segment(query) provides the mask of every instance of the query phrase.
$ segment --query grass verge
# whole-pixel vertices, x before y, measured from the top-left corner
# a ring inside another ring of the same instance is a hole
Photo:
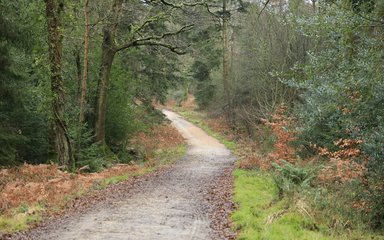
[[[338,217],[328,213],[328,209],[321,209],[320,205],[324,205],[324,199],[318,199],[318,189],[311,187],[301,189],[291,184],[286,185],[289,194],[282,195],[277,184],[276,177],[271,171],[264,171],[256,169],[237,169],[233,172],[234,178],[234,200],[238,208],[232,213],[233,226],[238,233],[239,240],[316,240],[367,240],[369,239],[380,240],[384,239],[383,235],[369,231],[365,231],[364,227],[355,225],[346,227],[352,223],[344,222]],[[237,144],[226,137],[212,130],[206,122],[206,114],[197,112],[185,111],[177,109],[179,114],[200,127],[212,136],[216,138],[229,148],[235,152],[244,152],[241,144]],[[334,196],[333,200],[333,204],[339,204],[341,196]],[[331,211],[334,206],[329,206]],[[344,225],[340,228],[337,226]]]
[[[238,206],[237,210],[233,213],[232,217],[235,229],[239,231],[238,240],[263,239],[273,240],[292,239],[300,239],[305,240],[316,239],[320,240],[331,239],[335,239],[322,233],[310,215],[305,212],[304,207],[300,206],[293,207],[287,198],[279,199],[278,194],[278,190],[272,177],[267,174],[260,171],[252,170],[242,170],[238,169],[234,171],[235,182],[234,199]],[[298,211],[302,208],[302,212]]]
[[[42,220],[42,216],[41,215],[44,210],[44,207],[38,205],[32,206],[23,205],[19,207],[11,209],[11,210],[13,214],[10,216],[4,215],[0,215],[0,233],[5,232],[10,233],[8,232],[22,231],[27,230],[29,226],[37,223],[41,221]]]
[[[366,231],[358,226],[353,226],[347,229],[336,231],[329,224],[331,219],[322,219],[323,214],[315,211],[309,202],[310,200],[310,195],[302,193],[298,194],[301,196],[290,197],[286,196],[280,198],[276,184],[272,175],[264,171],[256,170],[244,170],[238,169],[233,172],[235,179],[234,200],[237,204],[237,209],[232,216],[234,227],[238,232],[238,239],[241,240],[383,240],[384,236],[377,233]]]
[[[100,184],[98,188],[104,188],[112,184],[116,184],[120,182],[124,181],[131,177],[140,176],[150,172],[154,171],[160,167],[172,164],[186,154],[187,148],[186,144],[181,144],[176,147],[167,149],[157,149],[155,152],[155,159],[156,164],[152,164],[135,172],[122,175],[114,176],[107,178],[103,179]]]

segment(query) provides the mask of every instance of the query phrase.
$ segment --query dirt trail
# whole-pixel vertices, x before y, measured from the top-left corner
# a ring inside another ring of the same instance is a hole
[[[227,238],[216,234],[212,227],[211,216],[208,209],[213,209],[206,200],[206,193],[212,190],[212,183],[224,175],[233,164],[234,160],[229,151],[215,139],[207,135],[204,131],[183,119],[178,115],[172,112],[164,110],[164,114],[172,121],[174,125],[188,141],[189,147],[187,155],[170,168],[148,180],[138,182],[123,198],[115,200],[107,204],[102,204],[93,207],[82,214],[72,216],[56,226],[32,234],[33,239],[77,240],[82,239],[135,239],[146,240],[152,239],[156,240],[187,239],[214,239]]]

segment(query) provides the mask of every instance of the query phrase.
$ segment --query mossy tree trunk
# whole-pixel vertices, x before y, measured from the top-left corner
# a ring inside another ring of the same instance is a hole
[[[105,144],[105,127],[107,104],[107,95],[110,79],[110,73],[112,65],[116,51],[113,45],[112,36],[111,32],[107,29],[104,29],[104,36],[102,48],[102,52],[101,65],[100,67],[99,78],[96,105],[95,133],[95,140],[101,144]]]
[[[65,93],[63,84],[62,69],[62,41],[63,39],[61,18],[64,7],[64,0],[45,0],[46,6],[46,15],[48,26],[49,59],[50,64],[51,86],[53,97],[52,101],[53,123],[54,143],[59,164],[66,167],[68,169],[73,167],[74,159],[70,140],[66,123],[64,119],[64,115]]]

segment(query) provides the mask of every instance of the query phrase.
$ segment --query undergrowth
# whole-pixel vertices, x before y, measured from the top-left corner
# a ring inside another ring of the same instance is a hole
[[[367,225],[365,220],[369,213],[365,211],[364,201],[359,201],[359,193],[363,192],[359,179],[342,182],[324,182],[324,178],[318,179],[323,176],[325,167],[321,158],[313,159],[307,162],[296,156],[293,147],[288,143],[294,139],[294,134],[286,125],[291,121],[277,114],[265,121],[257,138],[264,141],[260,142],[242,136],[235,138],[233,133],[226,134],[224,130],[229,128],[224,126],[217,127],[218,123],[225,125],[225,121],[216,120],[207,121],[206,114],[187,111],[179,111],[181,115],[202,128],[230,148],[239,157],[237,168],[234,172],[235,182],[234,199],[237,205],[237,210],[232,214],[233,226],[238,232],[238,239],[264,239],[269,240],[292,239],[346,239],[384,239],[384,235],[379,232],[373,232]],[[343,178],[338,174],[333,176],[343,180],[350,176],[358,176],[357,174],[351,175],[346,172],[341,172]],[[335,152],[338,156],[350,151]]]
[[[132,139],[131,146],[138,150],[136,158],[132,160],[130,164],[117,164],[97,173],[83,173],[79,171],[75,173],[64,172],[56,165],[51,164],[31,165],[26,164],[22,166],[6,169],[0,169],[0,239],[1,234],[27,230],[31,226],[41,221],[45,216],[61,212],[64,207],[74,199],[81,197],[83,195],[105,188],[110,185],[124,181],[133,176],[140,176],[155,170],[163,166],[171,164],[185,154],[186,150],[186,146],[182,137],[177,131],[169,125],[160,125],[150,131],[138,133],[136,138]]]
[[[24,204],[19,207],[11,209],[12,216],[0,215],[0,232],[11,232],[27,230],[29,226],[37,223],[42,220],[42,212],[44,211],[44,207],[39,205],[29,206]]]

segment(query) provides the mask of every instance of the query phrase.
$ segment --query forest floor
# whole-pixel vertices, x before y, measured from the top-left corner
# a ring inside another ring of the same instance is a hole
[[[178,115],[172,112],[164,110],[164,112],[187,141],[189,145],[187,155],[170,167],[166,168],[113,185],[99,192],[97,196],[90,197],[98,200],[90,207],[80,208],[30,231],[10,236],[9,239],[146,239],[235,239],[236,235],[231,230],[230,215],[235,205],[231,202],[233,184],[232,173],[235,160],[228,149],[217,140],[207,135],[204,131],[183,119]]]

